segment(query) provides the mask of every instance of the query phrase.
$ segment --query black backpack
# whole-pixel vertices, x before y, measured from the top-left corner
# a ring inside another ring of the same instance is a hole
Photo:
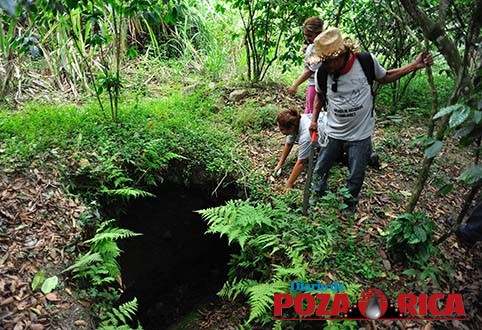
[[[373,85],[375,77],[374,66],[374,62],[372,57],[369,52],[359,52],[357,55],[357,59],[358,59],[365,75],[370,86],[371,90],[372,96],[375,96],[373,89]],[[327,84],[327,77],[328,73],[322,64],[316,72],[318,85],[321,90],[320,96],[324,97],[323,98],[324,102],[326,102]]]

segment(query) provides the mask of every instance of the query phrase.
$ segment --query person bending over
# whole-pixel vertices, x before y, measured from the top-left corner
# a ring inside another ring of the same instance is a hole
[[[309,128],[312,120],[311,114],[304,114],[300,115],[296,109],[292,108],[292,109],[284,111],[278,114],[277,119],[278,126],[280,130],[286,137],[285,143],[279,161],[274,170],[275,175],[279,175],[281,173],[281,169],[292,149],[295,142],[299,143],[298,158],[286,183],[286,188],[292,188],[296,180],[302,171],[308,160],[311,145],[311,141]],[[325,144],[323,139],[325,136],[323,131],[325,115],[321,115],[318,120],[319,124],[317,125],[318,133],[317,148],[321,147]]]

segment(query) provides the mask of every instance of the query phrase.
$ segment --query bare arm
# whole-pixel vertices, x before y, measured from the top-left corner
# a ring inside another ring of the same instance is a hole
[[[303,169],[307,161],[307,159],[298,159],[294,166],[290,176],[286,184],[286,188],[292,188],[298,176],[299,176]]]
[[[310,77],[313,73],[311,70],[305,70],[302,75],[298,78],[288,90],[288,92],[292,95],[294,95],[296,92],[298,87]]]
[[[279,171],[284,164],[286,160],[286,159],[291,151],[293,144],[287,143],[285,143],[280,159],[274,170],[275,174]]]
[[[383,83],[390,83],[395,81],[399,79],[409,73],[425,67],[425,66],[433,64],[433,58],[431,54],[425,56],[421,52],[414,61],[400,68],[392,69],[387,71],[385,76],[381,79],[377,79],[378,82]]]

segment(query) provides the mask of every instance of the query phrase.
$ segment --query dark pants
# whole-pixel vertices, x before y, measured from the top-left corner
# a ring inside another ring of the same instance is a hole
[[[470,215],[468,220],[466,224],[462,224],[459,229],[458,234],[459,238],[469,243],[474,243],[482,240],[482,201],[475,208]]]
[[[329,173],[330,169],[337,161],[343,157],[345,151],[347,155],[349,174],[346,181],[346,185],[351,195],[351,199],[344,201],[349,205],[356,205],[359,199],[359,195],[364,179],[367,166],[370,158],[371,148],[371,136],[365,139],[358,141],[346,141],[329,138],[328,145],[320,150],[314,171],[313,184],[313,188],[316,193],[321,196],[326,192]]]

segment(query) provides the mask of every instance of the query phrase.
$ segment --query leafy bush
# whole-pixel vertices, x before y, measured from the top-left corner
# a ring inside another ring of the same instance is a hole
[[[416,212],[412,214],[405,213],[400,215],[397,219],[389,223],[387,231],[386,243],[387,248],[399,251],[403,251],[408,256],[415,256],[426,251],[426,247],[432,243],[433,237],[433,230],[434,226],[432,220],[427,217],[424,212]]]

